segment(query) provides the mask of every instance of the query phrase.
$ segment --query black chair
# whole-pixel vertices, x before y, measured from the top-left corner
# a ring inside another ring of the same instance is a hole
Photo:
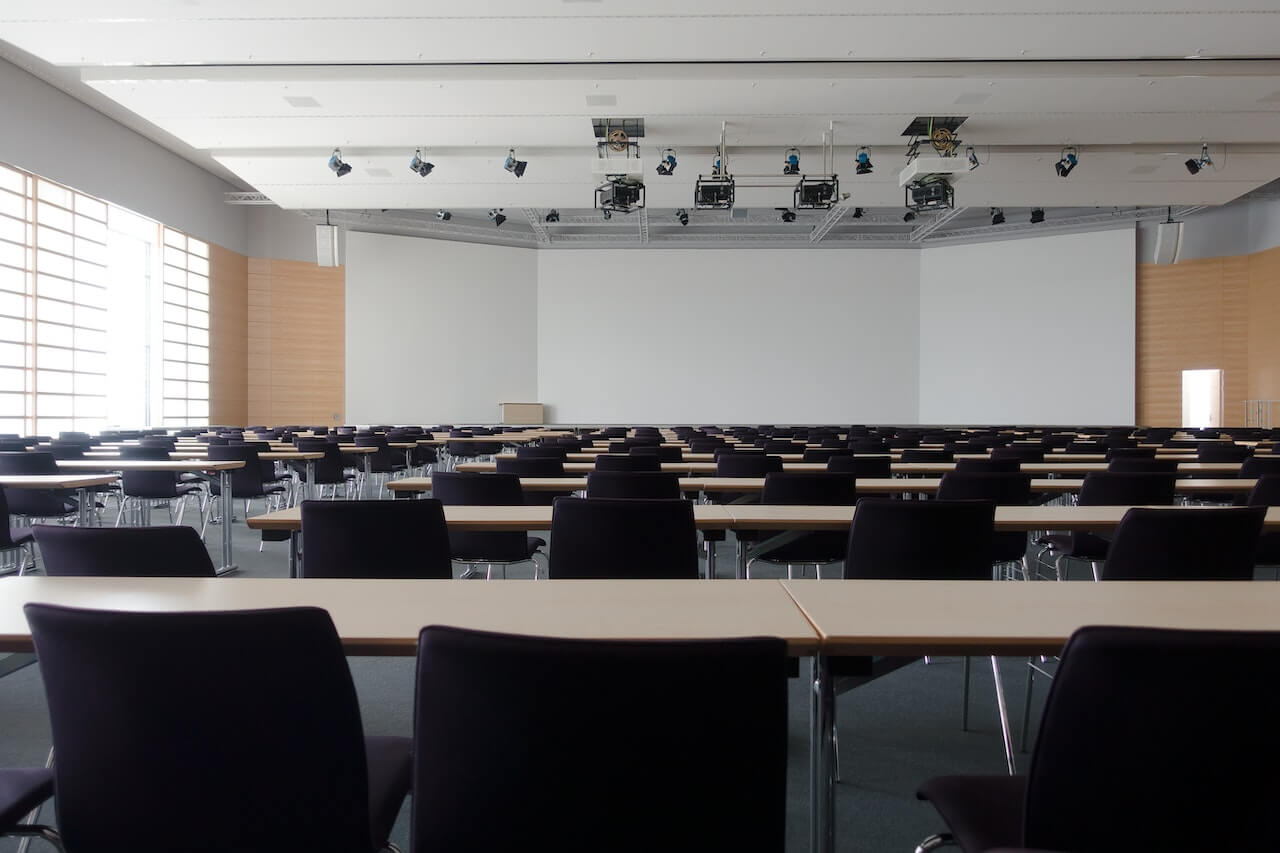
[[[36,489],[12,489],[9,495],[9,513],[29,520],[51,518],[65,519],[78,513],[78,502],[63,491]],[[50,452],[24,450],[16,452],[0,452],[0,475],[55,475],[59,473],[56,461]]]
[[[506,567],[514,563],[533,562],[535,579],[540,573],[535,555],[546,546],[545,539],[530,536],[524,531],[478,531],[450,530],[448,534],[449,551],[452,559],[469,564],[462,577],[474,576],[479,565],[486,565],[486,578],[491,578],[494,565],[501,566],[505,578]],[[432,476],[432,495],[444,505],[466,505],[511,506],[524,504],[524,493],[516,474],[437,472]]]
[[[858,501],[850,530],[843,576],[848,579],[919,580],[991,580],[992,574],[991,554],[993,550],[995,502],[985,500],[959,500],[901,501],[884,498],[863,498]],[[1016,765],[1002,679],[995,655],[991,660],[1006,760],[1011,775]],[[867,680],[896,670],[913,658],[861,659],[844,665]],[[962,726],[967,728],[969,664],[966,657],[962,703]]]
[[[781,640],[764,638],[682,642],[597,642],[495,634],[428,626],[420,635],[415,709],[412,827],[413,853],[488,853],[505,850],[608,849],[613,850],[783,850],[786,797],[787,703],[786,651]],[[712,726],[690,725],[690,720],[716,714],[729,696],[750,713],[730,714]]]
[[[301,505],[302,556],[298,576],[308,578],[452,578],[449,550],[449,536],[441,503],[437,500],[353,500],[349,501],[303,501]]]
[[[3,563],[0,567],[0,572],[7,574],[15,572],[23,575],[28,565],[35,567],[35,558],[33,545],[34,539],[31,528],[22,526],[11,526],[8,502],[5,489],[0,485],[0,516],[3,526],[0,530],[0,559]],[[0,798],[0,812],[2,812],[3,800]],[[5,822],[0,819],[0,827]]]
[[[802,456],[802,462],[811,463],[825,463],[829,462],[831,458],[839,456],[847,456],[849,452],[841,445],[834,448],[812,448],[804,450]]]
[[[827,471],[834,473],[845,473],[852,474],[857,478],[888,478],[892,476],[892,459],[888,456],[834,456],[827,460]]]
[[[1179,461],[1147,457],[1138,457],[1120,456],[1111,458],[1108,462],[1107,467],[1108,472],[1135,473],[1154,473],[1176,475],[1179,469]]]
[[[974,458],[970,459],[956,459],[954,472],[959,473],[1018,473],[1021,468],[1021,461],[1015,458],[989,458],[983,459]]]
[[[1042,447],[1022,446],[993,447],[989,455],[992,460],[1015,459],[1022,463],[1039,463],[1044,461],[1044,451]]]
[[[1254,506],[1280,506],[1280,475],[1266,474],[1258,477],[1256,482],[1245,501],[1245,505]],[[1277,566],[1277,577],[1280,578],[1280,532],[1265,532],[1260,535],[1255,560],[1255,564]]]
[[[852,475],[827,472],[775,472],[766,473],[759,503],[766,505],[810,505],[851,506],[857,503],[855,479]],[[748,578],[755,561],[786,566],[788,578],[794,577],[795,566],[815,565],[815,575],[821,578],[821,566],[844,561],[848,538],[846,532],[801,532],[793,540],[748,560],[746,568]],[[785,535],[787,531],[770,531],[770,535]],[[747,538],[758,538],[762,535],[757,531]]]
[[[1047,850],[1095,851],[1268,849],[1276,842],[1271,812],[1278,793],[1273,757],[1280,752],[1280,694],[1257,688],[1280,676],[1280,634],[1267,632],[1202,632],[1120,627],[1085,627],[1077,631],[1067,644],[1041,719],[1040,732],[1026,777],[953,776],[930,779],[916,794],[932,803],[951,831],[927,838],[917,849],[928,852],[953,843],[968,852],[1022,846]]]
[[[183,525],[129,528],[72,527],[51,525],[36,525],[32,530],[39,549],[45,574],[51,576],[148,577],[215,577],[215,569],[206,546],[194,528]]]
[[[244,500],[244,514],[248,517],[251,501],[260,497],[277,508],[286,491],[286,486],[263,480],[263,472],[257,449],[251,446],[230,444],[226,445],[209,445],[207,458],[211,461],[225,461],[242,460],[246,463],[242,467],[231,470],[231,487],[233,498]],[[218,479],[209,480],[210,496],[221,496],[221,485]],[[218,502],[209,500],[210,513]],[[229,519],[223,519],[223,523],[230,523]]]
[[[603,471],[661,472],[661,461],[654,455],[626,455],[609,453],[597,455],[593,470]]]
[[[936,495],[939,500],[989,500],[1000,506],[1027,506],[1031,501],[1031,476],[1014,472],[961,471],[957,462],[957,470],[943,474]],[[994,533],[992,545],[991,562],[998,565],[1016,564],[1021,568],[1024,579],[1029,579],[1028,550],[1028,535],[1022,532]],[[1001,460],[1018,464],[1017,460]]]
[[[358,477],[354,470],[349,472],[337,444],[329,442],[326,438],[311,438],[299,437],[294,439],[295,448],[300,452],[319,452],[324,454],[323,458],[314,461],[312,466],[314,471],[314,483],[308,483],[306,461],[291,461],[289,465],[296,475],[300,484],[315,486],[317,498],[323,496],[325,486],[329,486],[331,498],[336,499],[339,485],[343,486],[344,493],[348,498],[355,494],[355,483]]]
[[[683,456],[681,448],[658,445],[641,445],[632,447],[627,451],[631,455],[649,455],[656,456],[660,462],[683,462]]]
[[[498,456],[496,460],[496,472],[500,474],[512,474],[522,478],[565,478],[564,463],[562,459],[547,457],[524,457]],[[554,491],[525,489],[523,493],[524,503],[528,505],[550,505],[556,497],[571,494],[572,490]]]
[[[905,463],[924,462],[954,462],[954,452],[947,450],[931,449],[907,448],[902,450],[900,461]]]
[[[1196,452],[1198,462],[1216,463],[1242,462],[1254,455],[1253,447],[1246,445],[1239,445],[1229,442],[1205,442],[1200,444]]]
[[[552,578],[643,578],[674,579],[698,577],[698,550],[692,502],[683,500],[613,499],[609,498],[559,498],[553,506],[551,537],[553,544],[547,574]]]
[[[519,446],[515,452],[516,457],[521,459],[530,458],[546,458],[557,459],[564,463],[568,452],[568,447],[557,444],[553,445],[544,444],[536,446]]]
[[[149,613],[83,610],[28,603],[25,610],[40,663],[52,729],[59,829],[69,850],[192,851],[381,850],[410,786],[410,741],[406,738],[364,736],[356,693],[339,638],[327,612],[313,608],[227,612]]]
[[[1170,505],[1174,502],[1175,476],[1169,473],[1108,471],[1087,473],[1083,480],[1078,502],[1079,506]],[[1064,579],[1063,560],[1069,558],[1090,562],[1095,579],[1099,577],[1099,564],[1106,559],[1109,542],[1107,538],[1088,532],[1050,533],[1037,539],[1035,544],[1041,548],[1037,555],[1037,563],[1043,565],[1046,556],[1054,557],[1053,568],[1057,579]]]
[[[586,497],[591,498],[671,499],[682,499],[678,475],[674,473],[655,472],[596,471],[587,474]]]
[[[152,505],[162,500],[168,509],[170,524],[181,524],[188,497],[194,496],[203,500],[204,491],[201,484],[181,481],[178,471],[163,471],[124,470],[121,479],[121,493],[115,526],[120,527],[131,504],[137,506],[137,512],[132,514],[137,524],[149,524]],[[164,446],[137,445],[120,447],[121,460],[158,461],[171,461],[170,449]],[[175,503],[179,509],[175,520],[173,513]]]
[[[1267,507],[1263,506],[1193,509],[1166,509],[1132,508],[1126,512],[1117,528],[1100,575],[1101,580],[1251,580],[1254,575],[1255,557]]]
[[[1106,453],[1106,457],[1109,462],[1113,460],[1125,458],[1130,459],[1155,459],[1157,455],[1157,448],[1153,447],[1110,447]]]

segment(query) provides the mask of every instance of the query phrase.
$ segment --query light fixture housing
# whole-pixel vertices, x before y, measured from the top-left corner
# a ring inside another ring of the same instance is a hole
[[[433,164],[423,159],[421,148],[415,150],[410,163],[410,169],[422,177],[429,175],[434,168]]]
[[[504,162],[504,169],[513,174],[518,178],[522,177],[527,167],[527,161],[520,160],[516,158],[515,149],[511,148]]]
[[[917,217],[916,211],[911,210],[907,210],[902,217],[904,222],[913,222]]]
[[[971,171],[979,167],[981,164],[977,156],[973,146],[968,146],[966,150],[966,154],[969,165],[969,170]]]
[[[873,173],[873,165],[869,154],[869,150],[864,146],[858,148],[855,159],[857,175],[867,175]]]
[[[1191,175],[1196,175],[1207,166],[1212,166],[1213,162],[1209,155],[1207,143],[1202,144],[1201,154],[1199,159],[1188,159],[1185,163],[1186,168]]]
[[[335,148],[332,153],[328,161],[328,166],[339,178],[348,174],[352,171],[352,167],[342,160],[341,152],[339,148]]]
[[[1078,155],[1075,147],[1068,147],[1063,150],[1060,160],[1055,163],[1055,170],[1059,177],[1067,178],[1078,163]]]
[[[687,209],[681,208],[677,210],[675,215],[677,220],[682,227],[688,225],[689,221],[689,217]]]
[[[863,217],[864,213],[864,208],[860,207],[854,207],[851,214],[851,218],[855,219],[859,219]]]
[[[695,185],[695,191],[694,210],[727,210],[733,208],[735,191],[735,182],[733,176],[716,174],[710,176],[700,175]]]
[[[452,214],[449,210],[439,209],[436,213],[436,218],[441,221],[448,221],[452,219]]]
[[[594,205],[597,209],[611,213],[617,212],[628,214],[645,207],[645,186],[643,182],[626,176],[609,176],[609,180],[595,188]]]
[[[666,148],[661,151],[658,164],[656,168],[657,174],[661,176],[669,176],[675,173],[677,166],[677,152],[672,148]]]
[[[558,209],[550,209],[544,217],[544,223],[558,223],[560,220],[560,215]]]
[[[494,223],[495,227],[501,227],[507,218],[502,212],[503,209],[490,209],[488,212],[488,218]]]
[[[800,152],[798,148],[790,147],[784,153],[784,164],[782,172],[784,176],[800,174]]]
[[[803,177],[794,189],[793,207],[800,209],[830,209],[839,193],[838,177],[834,175],[818,177]]]
[[[994,226],[1004,224],[1006,220],[1004,212],[1002,208],[994,207],[991,210],[991,224]]]
[[[1043,208],[1037,207],[1031,210],[1030,219],[1030,224],[1039,224],[1045,222],[1045,212]]]
[[[779,220],[785,223],[792,223],[796,221],[797,215],[794,210],[787,208],[777,208],[780,212]]]

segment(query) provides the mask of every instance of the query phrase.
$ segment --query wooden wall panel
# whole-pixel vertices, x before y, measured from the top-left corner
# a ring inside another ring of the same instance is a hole
[[[345,269],[326,268],[310,263],[254,258],[248,262],[248,353],[250,366],[247,385],[248,419],[253,424],[277,425],[292,424],[312,425],[342,423],[345,402]]]
[[[1248,399],[1280,399],[1280,247],[1249,256],[1248,379]]]
[[[248,373],[248,258],[216,245],[210,245],[210,341],[209,422],[215,424],[243,425],[248,417],[247,377]]]

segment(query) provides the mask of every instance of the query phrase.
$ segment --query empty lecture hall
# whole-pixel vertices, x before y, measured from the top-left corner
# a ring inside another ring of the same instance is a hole
[[[0,513],[0,853],[432,853],[722,851],[729,853],[1095,853],[1272,850],[1280,782],[1280,386],[1280,1],[980,0],[681,0],[426,0],[5,0],[0,5]]]

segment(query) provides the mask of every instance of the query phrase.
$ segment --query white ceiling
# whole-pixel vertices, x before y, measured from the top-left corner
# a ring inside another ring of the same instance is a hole
[[[674,209],[691,203],[696,174],[710,171],[711,152],[724,122],[741,205],[765,209],[790,203],[791,190],[778,174],[785,146],[802,146],[806,171],[821,171],[821,133],[835,125],[837,170],[852,205],[901,206],[902,130],[915,115],[969,115],[959,134],[984,164],[956,181],[957,205],[1087,207],[1223,204],[1280,175],[1280,2],[1225,0],[1229,9],[1193,0],[1085,0],[1068,4],[1038,0],[894,0],[851,4],[844,0],[802,0],[785,5],[757,0],[495,0],[467,3],[207,0],[111,2],[7,0],[0,8],[0,37],[49,62],[80,69],[85,83],[171,136],[203,152],[287,209],[577,208],[589,205],[596,182],[591,116],[643,116],[648,130],[641,147],[650,206]],[[670,179],[652,174],[656,152],[667,145],[680,149],[680,167]],[[1067,143],[1080,148],[1081,166],[1065,181],[1052,168]],[[872,145],[875,174],[854,178],[851,162],[856,145]],[[1216,165],[1192,178],[1182,164],[1207,141]],[[437,168],[426,180],[409,172],[407,159],[419,145]],[[500,169],[509,145],[531,163],[523,180]],[[324,164],[336,144],[354,171],[340,180]],[[294,106],[286,98],[313,99],[315,106]]]

